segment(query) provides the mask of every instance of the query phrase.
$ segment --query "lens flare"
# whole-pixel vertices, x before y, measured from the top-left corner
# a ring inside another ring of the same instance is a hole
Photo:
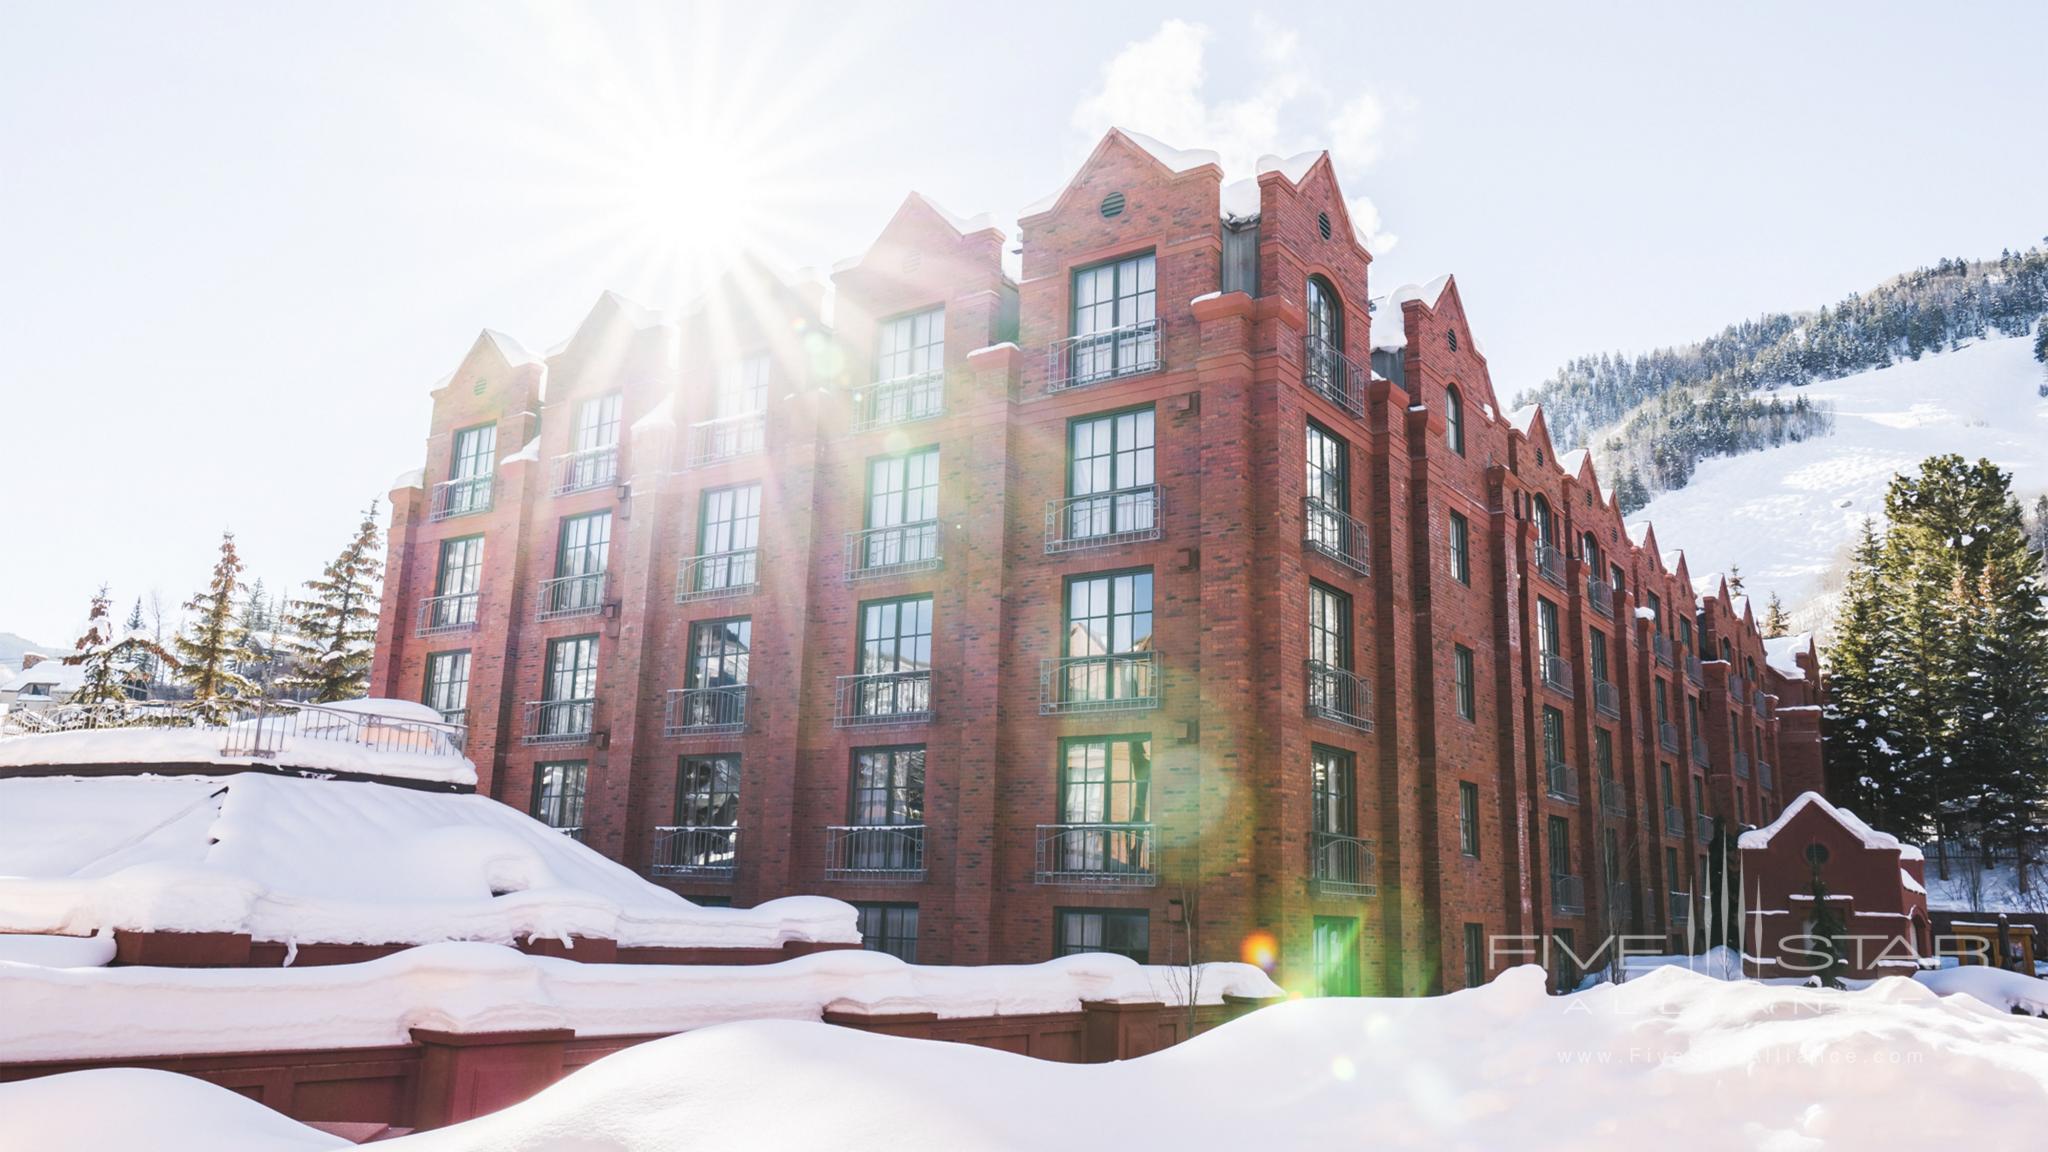
[[[1255,965],[1268,972],[1272,971],[1277,961],[1278,947],[1277,941],[1270,933],[1259,931],[1246,936],[1241,945],[1241,959],[1246,963]]]

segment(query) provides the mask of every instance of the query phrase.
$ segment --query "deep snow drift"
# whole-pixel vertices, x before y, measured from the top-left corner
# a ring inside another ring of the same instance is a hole
[[[1714,980],[1673,969],[1564,998],[1545,996],[1542,971],[1523,967],[1478,990],[1422,1000],[1303,1000],[1270,1007],[1167,1052],[1117,1065],[1060,1065],[975,1047],[882,1037],[816,1024],[756,1020],[645,1044],[604,1059],[521,1105],[468,1123],[383,1144],[394,1152],[840,1148],[1041,1150],[1074,1142],[1106,1148],[1736,1149],[1906,1148],[2034,1146],[2048,1116],[2048,1022],[2002,1014],[1966,996],[1942,998],[1912,980],[1888,979],[1862,992],[1833,992]],[[165,1128],[220,1126],[216,1146],[260,1150],[305,1148],[304,1132],[258,1130],[231,1093],[134,1093],[133,1074],[122,1071],[0,1087],[0,1146],[125,1149],[137,1115],[155,1110]]]

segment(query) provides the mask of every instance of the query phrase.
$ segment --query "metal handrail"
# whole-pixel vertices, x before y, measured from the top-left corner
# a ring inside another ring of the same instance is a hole
[[[1703,670],[1701,660],[1696,655],[1688,655],[1685,659],[1685,677],[1695,687],[1703,687]]]
[[[1678,729],[1674,724],[1667,722],[1658,723],[1658,741],[1661,749],[1674,755],[1678,753],[1680,749]]]
[[[915,881],[925,877],[925,824],[895,825],[834,825],[826,827],[825,875],[828,880]]]
[[[1125,543],[1161,539],[1162,529],[1162,491],[1156,484],[1047,501],[1045,509],[1045,553],[1049,555]]]
[[[1566,587],[1564,575],[1565,557],[1561,549],[1538,539],[1533,546],[1533,561],[1539,575],[1558,588]]]
[[[1363,415],[1366,386],[1370,379],[1369,371],[1347,356],[1331,341],[1313,334],[1303,336],[1303,383],[1312,390],[1322,395],[1354,417]]]
[[[1602,616],[1610,619],[1614,617],[1615,603],[1614,593],[1611,586],[1596,576],[1588,576],[1587,583],[1588,601],[1593,610]]]
[[[1633,914],[1633,887],[1627,880],[1616,880],[1608,883],[1606,891],[1606,912],[1611,920],[1619,920],[1631,918]]]
[[[1372,682],[1350,669],[1311,659],[1305,662],[1305,709],[1307,715],[1363,731],[1370,731],[1374,728]]]
[[[1654,658],[1658,664],[1668,667],[1673,663],[1673,646],[1669,637],[1661,633],[1652,633]]]
[[[1714,834],[1714,819],[1708,814],[1697,814],[1695,828],[1696,837],[1701,843],[1711,842]]]
[[[692,876],[731,877],[736,870],[738,829],[735,825],[707,826],[668,825],[655,827],[649,871],[659,876]]]
[[[1035,882],[1042,884],[1062,884],[1107,887],[1149,887],[1159,883],[1153,863],[1154,826],[1150,823],[1070,823],[1038,825]]]
[[[851,430],[856,433],[944,416],[944,370],[932,370],[924,373],[873,382],[855,393],[855,413]]]
[[[932,671],[928,669],[880,673],[843,675],[837,678],[834,727],[859,727],[929,723],[933,717],[932,698]]]
[[[1049,658],[1041,660],[1041,714],[1148,709],[1160,704],[1159,654],[1154,651]]]
[[[286,757],[297,741],[350,745],[375,752],[462,759],[468,731],[464,725],[332,708],[312,703],[263,699],[236,703],[224,719],[212,720],[186,712],[184,727],[222,731],[222,756]],[[140,719],[134,724],[108,723],[103,715],[93,727],[139,726],[168,727],[161,715]]]
[[[1110,380],[1136,376],[1160,370],[1163,366],[1163,339],[1161,322],[1155,319],[1100,332],[1075,336],[1047,345],[1047,392],[1053,393]]]
[[[848,531],[845,538],[845,580],[853,581],[938,568],[942,563],[939,520],[931,519],[911,523]]]
[[[1625,790],[1619,781],[1611,777],[1599,779],[1599,789],[1603,810],[1610,816],[1621,816],[1627,813]]]
[[[1748,755],[1740,749],[1735,749],[1732,757],[1735,775],[1746,780],[1750,775],[1750,767]]]
[[[1376,895],[1376,859],[1372,841],[1340,833],[1317,831],[1312,834],[1311,880],[1319,893],[1329,896],[1368,897]]]
[[[765,413],[757,411],[700,422],[690,426],[685,467],[698,467],[762,451],[765,447]]]
[[[749,684],[736,684],[667,690],[665,700],[663,733],[665,737],[703,736],[737,733],[745,730]]]
[[[1562,760],[1546,759],[1546,791],[1551,798],[1568,803],[1577,803],[1579,799],[1574,772],[1569,764]]]
[[[1691,750],[1692,756],[1696,764],[1704,767],[1710,765],[1709,749],[1706,740],[1696,735],[1692,741]]]
[[[758,588],[758,548],[746,548],[685,558],[679,567],[675,602],[682,603],[751,593]]]
[[[1668,894],[1668,919],[1672,922],[1684,922],[1690,919],[1691,894],[1689,890],[1671,890]]]
[[[1370,542],[1368,528],[1364,523],[1333,505],[1314,497],[1303,497],[1304,521],[1303,547],[1322,554],[1362,576],[1370,576]]]
[[[431,492],[429,520],[434,522],[489,511],[494,505],[496,474],[485,474],[480,476],[458,477],[435,484]]]
[[[1684,833],[1683,809],[1676,805],[1666,805],[1664,808],[1663,831],[1668,834],[1682,837]]]
[[[1767,717],[1767,705],[1766,694],[1760,686],[1752,686],[1751,697],[1752,710],[1757,717]]]
[[[619,448],[616,443],[565,453],[554,457],[552,494],[557,496],[582,491],[616,485],[619,474]]]
[[[468,592],[422,598],[418,608],[415,635],[421,637],[474,630],[478,627],[480,593]]]
[[[1761,788],[1766,791],[1775,791],[1774,771],[1772,764],[1766,761],[1758,760],[1756,764],[1758,779]]]
[[[1576,915],[1583,914],[1585,907],[1583,878],[1577,875],[1558,873],[1551,873],[1550,878],[1553,911],[1566,915]]]
[[[1594,705],[1597,711],[1611,718],[1619,719],[1620,713],[1617,685],[1610,681],[1596,678],[1593,682]]]
[[[594,697],[562,700],[530,701],[524,705],[522,743],[530,745],[587,743],[593,736],[595,702]]]
[[[536,620],[543,621],[593,615],[603,612],[608,581],[608,570],[542,580],[538,588]]]
[[[1571,697],[1575,695],[1573,684],[1573,668],[1571,662],[1560,654],[1552,653],[1540,653],[1541,678],[1545,686],[1563,696]]]

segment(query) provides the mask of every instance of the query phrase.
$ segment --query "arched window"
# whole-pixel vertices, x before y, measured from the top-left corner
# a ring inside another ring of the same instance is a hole
[[[1342,348],[1341,317],[1337,295],[1332,287],[1320,275],[1308,278],[1306,289],[1307,335],[1312,344],[1341,354]]]
[[[1582,544],[1584,561],[1590,570],[1597,573],[1601,569],[1600,554],[1600,548],[1597,542],[1597,537],[1589,531],[1583,535]]]
[[[1546,546],[1555,546],[1555,525],[1551,508],[1544,496],[1538,494],[1533,497],[1532,510],[1539,540]]]
[[[1446,439],[1450,448],[1461,456],[1465,454],[1465,441],[1463,425],[1463,404],[1461,395],[1455,385],[1446,389],[1445,415],[1446,419]]]

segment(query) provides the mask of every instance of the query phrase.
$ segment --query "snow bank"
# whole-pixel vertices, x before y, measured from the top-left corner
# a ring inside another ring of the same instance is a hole
[[[0,964],[0,1001],[12,1005],[1,1053],[13,1060],[114,1058],[187,1053],[404,1044],[413,1026],[465,1032],[568,1027],[585,1036],[678,1032],[749,1019],[819,1020],[826,1010],[878,1014],[929,1012],[947,1018],[1079,1011],[1082,1001],[1179,1003],[1174,973],[1109,954],[1078,955],[1038,964],[971,967],[913,966],[883,953],[853,950],[824,952],[771,965],[701,966],[598,964],[531,956],[487,943],[449,943],[425,946],[365,963],[292,969],[216,969],[118,968],[73,970]],[[1220,1003],[1225,994],[1264,998],[1283,994],[1257,967],[1235,963],[1204,965],[1199,1002]]]
[[[1981,965],[1971,965],[1917,973],[1913,979],[1942,996],[1961,995],[1971,997],[2001,1012],[2010,1012],[2016,1009],[2037,1016],[2048,1016],[2048,981],[2037,977]]]
[[[698,907],[510,807],[474,794],[436,793],[372,783],[303,779],[248,773],[227,777],[0,778],[0,933],[88,934],[103,929],[246,932],[258,941],[415,944],[449,940],[511,941],[529,936],[610,938],[624,945],[775,947],[788,940],[858,942],[853,908],[828,897],[791,897],[743,910]]]
[[[1850,811],[1833,805],[1818,793],[1809,791],[1803,793],[1784,809],[1772,823],[1762,828],[1741,833],[1737,846],[1742,849],[1762,849],[1768,847],[1771,839],[1791,821],[1797,813],[1809,806],[1817,806],[1862,842],[1865,847],[1876,850],[1898,850],[1902,859],[1916,860],[1923,859],[1919,848],[1904,844],[1893,835],[1873,829]]]
[[[193,1077],[147,1069],[100,1069],[0,1084],[0,1148],[49,1152],[121,1152],[143,1148],[154,1152],[322,1152],[347,1147],[347,1142],[291,1119],[236,1092]]]
[[[113,960],[117,948],[111,936],[0,935],[0,964],[20,964],[59,968],[104,967]]]

